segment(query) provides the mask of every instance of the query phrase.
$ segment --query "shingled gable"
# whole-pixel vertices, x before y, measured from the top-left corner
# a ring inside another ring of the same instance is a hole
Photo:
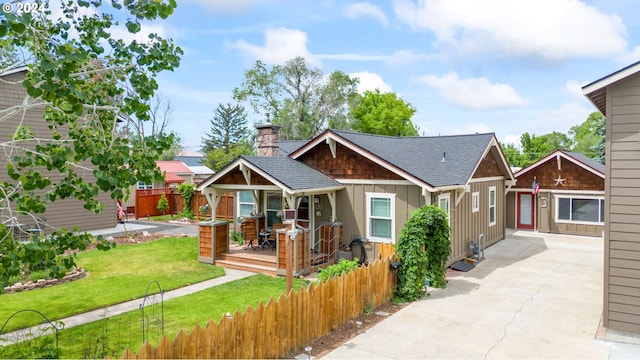
[[[559,156],[560,157],[567,160],[604,179],[605,177],[605,166],[581,153],[564,151],[565,150],[557,150],[517,172],[514,176],[519,177],[535,169],[546,162]]]
[[[268,181],[279,188],[290,194],[300,194],[304,193],[306,195],[338,190],[344,188],[344,186],[331,178],[303,163],[287,157],[247,156],[240,156],[226,166],[215,174],[205,180],[198,186],[198,190],[201,190],[223,178],[232,171],[240,167],[248,168]],[[249,187],[253,185],[245,185]]]
[[[290,157],[294,159],[300,159],[318,145],[337,143],[375,162],[384,168],[430,191],[435,191],[439,188],[466,185],[476,172],[481,161],[495,146],[494,155],[498,157],[500,168],[507,181],[514,178],[500,149],[494,133],[480,134],[428,137],[392,137],[333,130],[328,130],[292,153]]]

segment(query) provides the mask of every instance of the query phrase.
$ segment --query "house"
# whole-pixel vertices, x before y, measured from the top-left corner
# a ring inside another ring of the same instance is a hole
[[[110,198],[109,194],[100,191],[95,198],[104,205],[104,209],[99,215],[85,209],[82,202],[71,198],[59,200],[49,203],[44,214],[38,216],[42,218],[46,218],[46,222],[53,227],[70,229],[77,226],[81,231],[116,227],[116,202]],[[51,138],[51,131],[47,122],[43,119],[45,106],[29,108],[22,119],[22,113],[16,114],[0,120],[0,142],[6,142],[14,132],[19,124],[30,127],[32,132],[39,138]],[[23,67],[6,71],[0,74],[0,111],[16,105],[22,104],[27,93],[21,83],[26,74],[27,68]],[[6,181],[12,184],[13,180],[7,174],[6,169],[8,148],[5,148],[0,157],[0,181]],[[62,175],[55,173],[49,173],[48,177],[53,183],[62,179]],[[92,172],[84,171],[82,177],[91,182],[96,182]],[[30,216],[24,216],[20,221],[28,225],[34,220]],[[92,164],[88,163],[83,165],[90,168]]]
[[[185,165],[190,166],[199,166],[204,164],[205,157],[202,153],[194,151],[186,150],[182,149],[172,160],[178,161],[182,161]]]
[[[207,178],[215,173],[213,170],[208,167],[204,165],[195,165],[197,166],[190,165],[186,165],[193,174],[193,183],[198,184]]]
[[[637,62],[582,87],[583,93],[606,118],[606,139],[604,217],[604,239],[603,326],[609,330],[640,333],[640,169],[640,62]]]
[[[283,209],[296,209],[295,225],[308,231],[308,252],[326,254],[331,259],[332,254],[356,238],[364,239],[368,259],[377,257],[379,243],[395,243],[403,226],[415,210],[426,204],[434,204],[444,209],[448,216],[451,229],[452,251],[449,264],[466,257],[470,254],[469,245],[482,235],[487,246],[504,238],[506,220],[505,193],[516,182],[494,134],[482,134],[428,137],[391,137],[332,130],[327,130],[310,141],[299,143],[297,149],[287,148],[288,156],[279,156],[278,127],[270,124],[258,126],[258,156],[237,158],[197,187],[209,198],[213,209],[218,195],[227,191],[238,191],[241,211],[250,211],[249,216],[258,218],[259,227],[267,229],[280,221],[278,216]],[[339,237],[332,247],[322,246],[326,234]],[[305,253],[299,256],[304,259],[312,256]]]
[[[163,180],[148,184],[141,181],[131,187],[129,198],[124,203],[128,213],[132,213],[134,212],[133,208],[135,207],[138,190],[165,189],[173,189],[178,187],[181,183],[193,184],[195,179],[195,174],[190,168],[181,161],[174,160],[170,161],[166,161],[156,160],[156,164],[164,176]]]
[[[605,173],[604,165],[580,153],[557,150],[515,173],[517,183],[507,192],[507,227],[512,228],[554,233],[595,236],[601,236],[604,229],[604,195]]]

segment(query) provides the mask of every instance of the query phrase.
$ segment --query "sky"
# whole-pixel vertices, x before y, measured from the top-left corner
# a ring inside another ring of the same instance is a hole
[[[494,132],[501,143],[519,144],[521,133],[541,135],[555,131],[567,133],[572,126],[582,123],[595,108],[582,94],[582,86],[640,60],[640,2],[633,0],[393,0],[363,2],[335,0],[178,0],[178,7],[168,20],[143,24],[143,32],[153,31],[173,39],[185,52],[178,70],[159,75],[160,94],[174,105],[174,119],[169,128],[181,135],[185,150],[198,150],[215,108],[221,103],[234,103],[231,92],[243,82],[245,72],[259,60],[269,65],[281,64],[297,56],[303,56],[309,65],[318,67],[326,76],[337,69],[360,79],[359,91],[379,89],[383,92],[393,92],[417,109],[412,121],[418,126],[420,135],[430,136]],[[248,124],[265,121],[260,115],[249,113]]]

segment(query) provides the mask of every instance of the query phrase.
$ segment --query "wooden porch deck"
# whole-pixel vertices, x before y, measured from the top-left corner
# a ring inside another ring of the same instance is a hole
[[[249,248],[244,251],[244,245],[240,246],[240,245],[231,244],[229,248],[229,252],[223,254],[215,260],[215,264],[222,267],[248,271],[253,272],[266,274],[267,275],[276,276],[277,253],[269,247],[262,248],[258,246],[256,250]]]

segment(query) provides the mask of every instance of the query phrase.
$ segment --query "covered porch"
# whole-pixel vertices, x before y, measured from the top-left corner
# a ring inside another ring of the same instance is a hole
[[[258,272],[273,275],[286,275],[288,260],[294,275],[307,274],[335,263],[342,255],[343,242],[342,225],[336,218],[336,192],[342,190],[344,186],[309,166],[285,157],[239,157],[216,174],[202,182],[198,187],[206,197],[211,209],[215,209],[223,193],[236,192],[238,201],[235,205],[237,217],[234,222],[218,221],[214,210],[211,220],[200,223],[199,240],[199,261],[225,267]],[[240,231],[246,241],[243,247],[231,242],[231,231]]]

